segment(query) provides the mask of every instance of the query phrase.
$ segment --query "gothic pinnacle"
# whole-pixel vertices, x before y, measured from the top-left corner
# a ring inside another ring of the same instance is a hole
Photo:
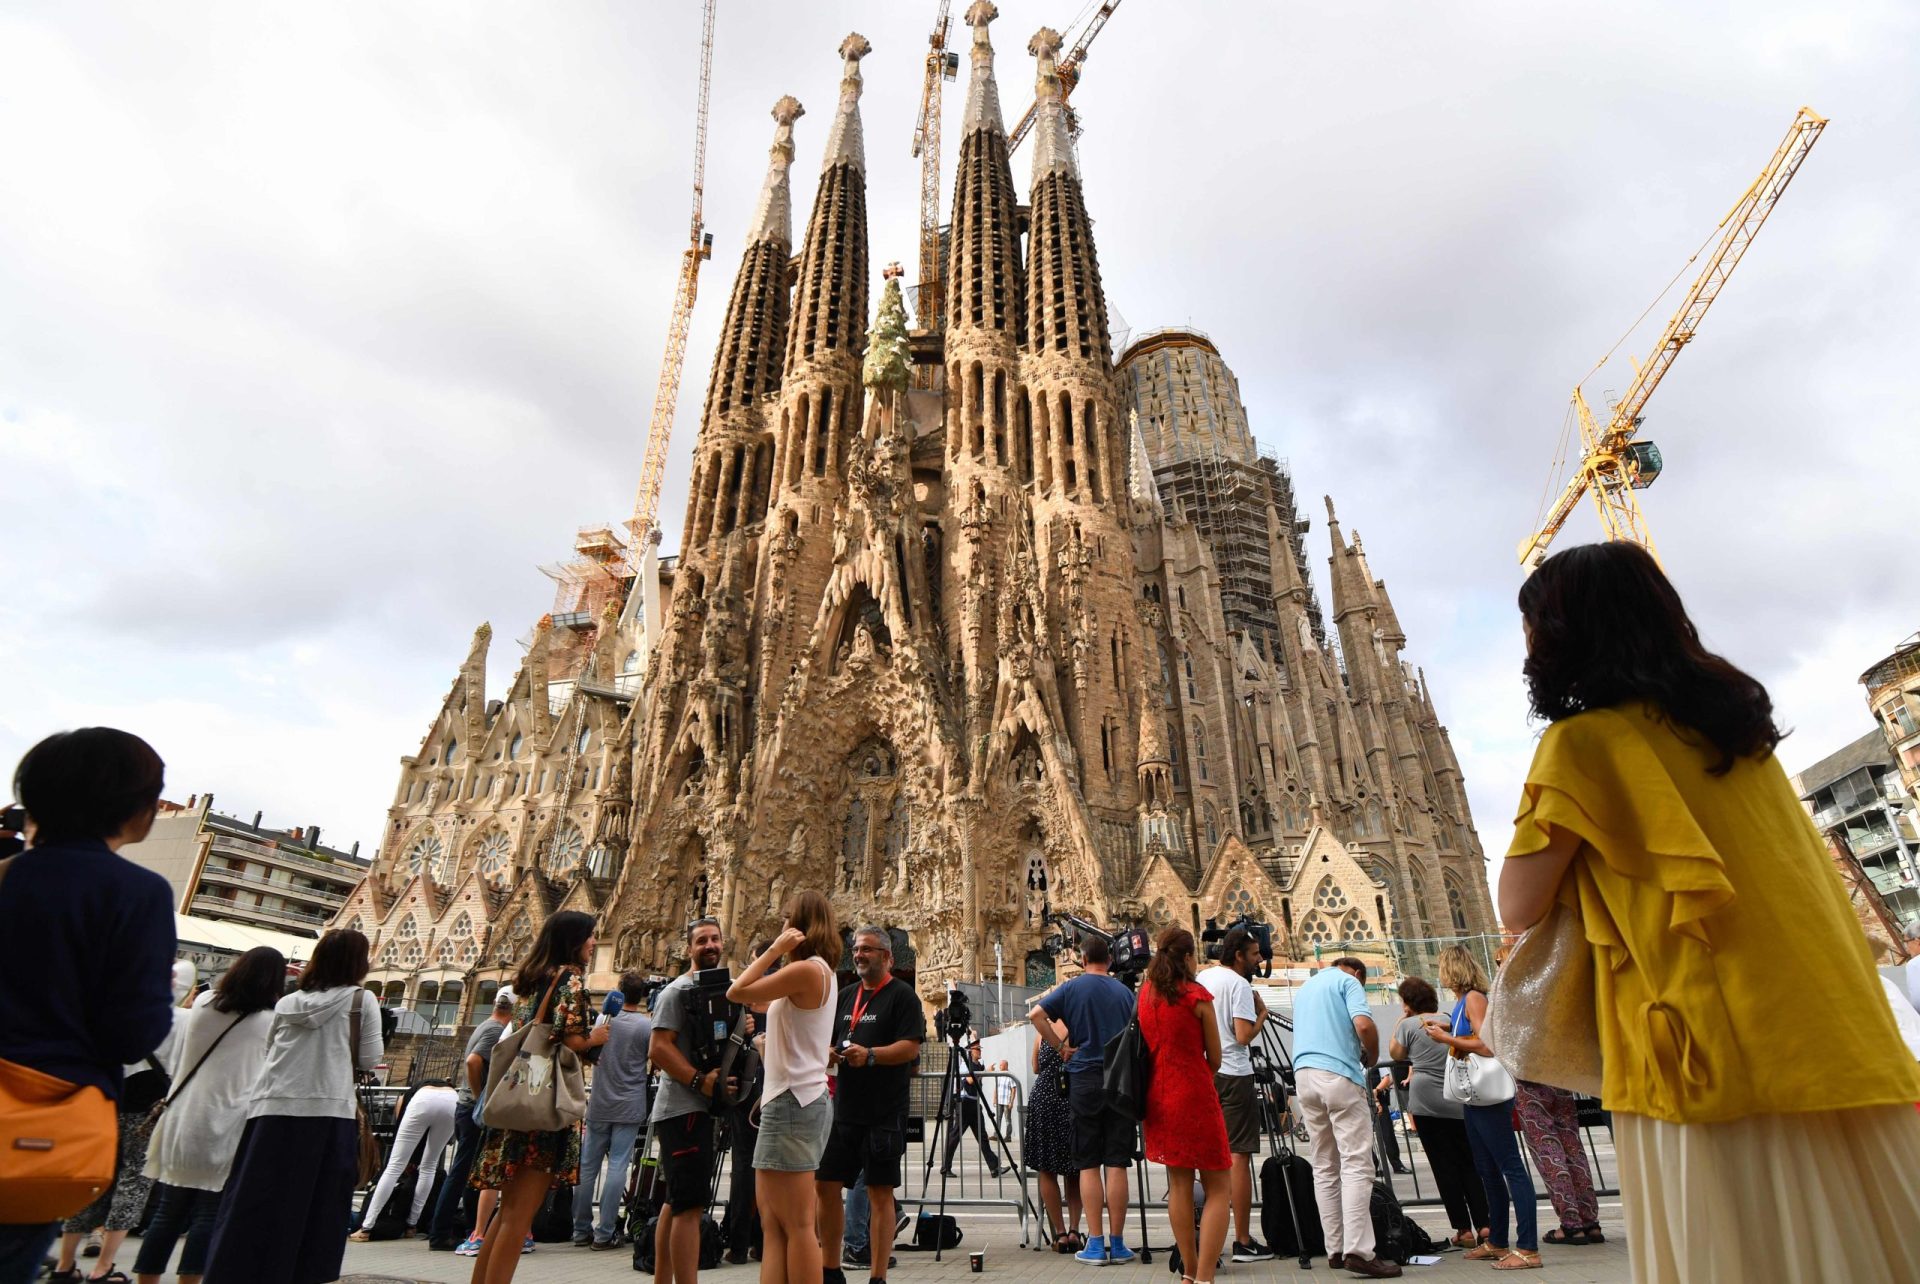
[[[864,149],[861,119],[858,106],[863,86],[859,63],[872,49],[865,36],[855,32],[849,34],[838,48],[844,64],[835,119],[831,128],[822,167],[823,172],[839,164],[846,164],[864,175]]]
[[[792,125],[806,110],[795,97],[788,95],[779,98],[771,112],[778,125],[770,151],[768,170],[747,242],[775,242],[792,245],[789,171],[795,155]]]
[[[972,30],[971,71],[966,108],[961,131],[962,137],[983,130],[1004,134],[1004,126],[993,66],[993,52],[987,27],[998,15],[998,8],[989,0],[975,0],[964,18]]]
[[[1027,51],[1037,59],[1036,76],[1035,147],[1031,182],[1036,186],[1047,176],[1056,172],[1077,177],[1061,80],[1054,61],[1063,41],[1058,31],[1043,27],[1033,36]]]

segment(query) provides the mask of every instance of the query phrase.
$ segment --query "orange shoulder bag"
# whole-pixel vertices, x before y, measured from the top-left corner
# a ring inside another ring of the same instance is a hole
[[[0,1060],[0,1224],[44,1223],[72,1215],[88,1205],[113,1183],[118,1147],[118,1122],[114,1104],[98,1087],[77,1085],[17,1063]],[[14,858],[0,861],[1,881]]]

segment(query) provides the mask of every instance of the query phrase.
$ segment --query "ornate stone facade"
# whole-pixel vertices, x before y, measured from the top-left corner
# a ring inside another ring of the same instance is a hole
[[[1030,206],[1017,205],[988,37],[993,5],[972,5],[972,75],[954,190],[944,333],[910,334],[896,268],[889,268],[869,333],[865,168],[859,105],[865,39],[849,36],[819,184],[797,261],[792,256],[788,179],[798,102],[781,100],[769,174],[731,298],[699,434],[681,554],[670,572],[633,581],[652,605],[607,617],[599,635],[562,665],[544,625],[503,704],[486,704],[479,670],[484,634],[403,782],[374,878],[340,918],[374,934],[379,981],[415,985],[466,921],[476,943],[462,982],[471,1003],[549,912],[577,906],[600,916],[602,982],[621,968],[668,969],[691,917],[716,913],[739,946],[775,934],[783,897],[802,886],[828,890],[845,922],[880,921],[906,934],[922,994],[991,968],[994,945],[1044,979],[1049,909],[1107,924],[1223,921],[1243,911],[1272,921],[1288,954],[1345,941],[1382,951],[1385,938],[1492,930],[1483,863],[1455,759],[1425,683],[1399,660],[1405,636],[1359,544],[1330,522],[1335,653],[1303,576],[1294,515],[1262,507],[1274,571],[1264,630],[1228,626],[1213,548],[1193,514],[1161,505],[1126,375],[1115,363],[1091,222],[1059,92],[1057,32],[1035,35],[1038,106]],[[605,692],[628,646],[647,646],[640,692]]]

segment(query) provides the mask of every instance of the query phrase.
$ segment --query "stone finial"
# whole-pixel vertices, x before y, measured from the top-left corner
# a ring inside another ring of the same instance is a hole
[[[1042,27],[1031,40],[1027,51],[1037,59],[1036,74],[1034,139],[1035,145],[1031,183],[1037,187],[1043,179],[1055,173],[1078,177],[1071,143],[1063,87],[1055,60],[1063,40],[1058,31]]]
[[[862,125],[858,105],[864,85],[858,64],[871,50],[870,42],[858,32],[852,32],[844,39],[838,50],[844,62],[835,119],[830,131],[822,166],[823,172],[839,164],[846,164],[864,174],[864,149]]]
[[[789,171],[794,158],[793,124],[806,110],[792,95],[785,95],[776,102],[771,113],[777,122],[774,140],[769,152],[769,166],[747,239],[749,243],[770,242],[792,245],[791,199]]]
[[[998,17],[998,8],[989,0],[976,0],[966,13],[966,22],[972,28],[971,67],[968,95],[961,132],[963,137],[983,129],[1004,134],[1004,126],[993,67],[993,53],[987,26]]]

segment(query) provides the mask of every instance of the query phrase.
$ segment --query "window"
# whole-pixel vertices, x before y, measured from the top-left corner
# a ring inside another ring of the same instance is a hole
[[[1351,904],[1343,890],[1329,878],[1323,878],[1315,891],[1313,899],[1315,907],[1331,914],[1343,913]]]
[[[590,740],[590,729],[584,727],[580,733],[575,746],[576,752],[581,753],[587,752]]]
[[[1197,700],[1197,687],[1191,655],[1183,657],[1184,673],[1188,698],[1192,700]]]
[[[548,841],[545,863],[545,868],[549,877],[557,880],[571,877],[578,869],[585,850],[585,837],[578,825],[570,819],[564,819],[557,823]]]
[[[518,759],[524,743],[524,736],[516,731],[509,745],[508,753],[509,759]]]
[[[1204,804],[1203,811],[1206,840],[1209,852],[1219,843],[1217,811],[1211,802]],[[1204,767],[1202,767],[1202,777],[1204,780]]]
[[[442,759],[443,764],[451,764],[453,761],[458,748],[458,743],[456,739],[450,738],[446,746]]]
[[[1301,922],[1299,934],[1308,945],[1331,945],[1338,939],[1334,927],[1321,913],[1317,908],[1309,911]]]
[[[1223,908],[1229,922],[1244,916],[1257,920],[1261,917],[1258,905],[1251,893],[1244,885],[1237,881],[1231,885],[1223,903]]]
[[[442,877],[446,855],[444,845],[435,831],[429,830],[419,835],[407,850],[405,858],[409,871],[416,875],[425,872],[437,879]]]
[[[1467,934],[1470,930],[1469,922],[1462,896],[1457,886],[1448,880],[1446,891],[1450,920],[1456,933]]]

